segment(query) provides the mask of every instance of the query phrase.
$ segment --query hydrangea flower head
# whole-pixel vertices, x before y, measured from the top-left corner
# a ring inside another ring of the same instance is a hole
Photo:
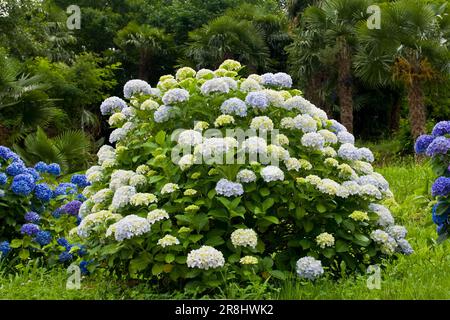
[[[113,97],[107,98],[107,99],[103,101],[100,107],[101,114],[104,115],[110,115],[117,112],[121,112],[123,109],[127,108],[127,106],[126,102],[118,97]]]
[[[438,122],[433,129],[432,134],[435,137],[443,136],[450,133],[450,121],[440,121],[442,122]]]
[[[197,268],[205,270],[213,269],[221,267],[225,264],[225,260],[222,253],[212,247],[208,246],[203,246],[199,249],[190,251],[187,257],[187,266],[190,268]]]
[[[226,179],[221,179],[217,184],[215,189],[217,193],[217,194],[222,195],[226,197],[230,197],[241,196],[244,192],[243,186],[239,183],[232,182]]]
[[[146,82],[142,80],[129,80],[125,85],[123,90],[124,92],[124,97],[128,99],[133,97],[133,96],[138,94],[147,95],[151,94],[151,86]]]
[[[232,243],[235,247],[246,247],[255,248],[258,240],[256,232],[252,229],[239,229],[234,231],[231,235],[231,239]]]
[[[443,155],[447,154],[448,150],[450,150],[450,139],[442,136],[439,136],[432,141],[427,148],[425,154],[430,157],[440,154],[444,154]]]
[[[433,142],[434,138],[433,136],[429,135],[422,135],[418,137],[415,144],[415,152],[418,154],[424,154],[426,151],[429,145]]]
[[[39,226],[35,225],[37,224],[30,223],[26,223],[28,224],[24,224],[21,228],[21,233],[25,235],[33,236],[37,234],[40,230]]]
[[[53,192],[49,186],[50,185],[44,184],[37,184],[34,191],[35,194],[37,199],[41,200],[43,202],[48,202],[53,196]]]
[[[315,258],[307,256],[302,258],[297,261],[296,266],[296,270],[299,277],[304,279],[313,280],[314,280],[319,277],[324,273],[324,270],[322,266],[321,261],[315,259]]]
[[[268,98],[264,92],[251,92],[247,94],[246,100],[245,100],[247,104],[256,109],[263,110],[267,109],[269,105],[269,101]]]

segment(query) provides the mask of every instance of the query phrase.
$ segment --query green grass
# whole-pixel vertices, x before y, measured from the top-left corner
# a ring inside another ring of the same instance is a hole
[[[283,283],[278,287],[260,284],[243,288],[233,283],[227,284],[220,292],[213,296],[201,296],[191,293],[160,294],[153,289],[144,284],[132,286],[112,280],[106,277],[88,277],[82,279],[80,290],[66,290],[67,275],[65,269],[45,270],[31,266],[15,275],[0,274],[0,296],[4,299],[166,299],[194,298],[245,299],[450,299],[450,259],[450,241],[441,245],[435,244],[436,234],[430,217],[431,203],[428,190],[434,177],[428,165],[417,165],[411,160],[406,161],[376,169],[388,179],[396,199],[388,203],[398,223],[406,226],[409,232],[408,238],[416,252],[410,256],[401,256],[395,261],[382,267],[380,289],[367,289],[367,275],[344,278],[336,282],[330,279],[321,279],[313,283],[292,279]]]

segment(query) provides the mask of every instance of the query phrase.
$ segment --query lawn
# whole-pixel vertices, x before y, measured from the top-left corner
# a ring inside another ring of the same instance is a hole
[[[408,238],[416,252],[410,256],[400,256],[395,262],[382,265],[381,278],[379,289],[371,289],[367,287],[368,275],[344,278],[337,282],[326,278],[310,283],[292,279],[279,285],[254,285],[243,289],[233,284],[225,284],[221,290],[211,295],[204,296],[189,292],[178,292],[170,294],[158,293],[156,289],[146,284],[126,284],[101,276],[82,278],[80,290],[66,290],[66,284],[68,276],[65,269],[45,270],[32,265],[14,275],[3,273],[0,279],[0,298],[5,299],[176,299],[188,298],[267,299],[450,299],[450,278],[445,276],[450,273],[449,243],[436,244],[435,226],[431,223],[430,210],[429,185],[433,178],[431,170],[427,164],[417,165],[411,160],[382,167],[376,170],[384,175],[390,184],[396,198],[389,205],[398,222],[406,226],[409,232]]]

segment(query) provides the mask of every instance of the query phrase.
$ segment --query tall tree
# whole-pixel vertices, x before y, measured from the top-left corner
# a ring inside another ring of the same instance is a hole
[[[360,31],[361,46],[355,60],[356,74],[369,83],[382,85],[393,81],[402,84],[406,90],[409,109],[409,115],[412,137],[416,138],[425,132],[426,116],[424,86],[432,80],[436,80],[448,74],[449,68],[448,32],[449,22],[448,9],[445,4],[441,6],[432,6],[421,0],[401,0],[390,3],[386,3],[382,12],[381,28],[369,30],[366,26],[361,26]]]
[[[335,62],[337,70],[337,91],[339,99],[340,113],[341,121],[351,133],[353,130],[353,79],[352,60],[358,46],[358,40],[356,32],[357,26],[360,22],[366,21],[368,17],[367,8],[371,4],[371,0],[330,0],[322,2],[317,6],[311,6],[306,9],[302,17],[304,24],[304,28],[313,30],[322,35],[324,42],[324,47],[335,51]]]

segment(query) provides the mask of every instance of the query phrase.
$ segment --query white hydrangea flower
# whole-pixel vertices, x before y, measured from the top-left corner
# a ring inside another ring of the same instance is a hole
[[[284,105],[284,98],[282,94],[278,91],[273,90],[269,89],[265,89],[260,92],[264,92],[269,101],[270,104],[278,108],[282,108]]]
[[[306,133],[301,139],[301,143],[303,146],[308,147],[315,149],[322,149],[324,146],[325,141],[323,137],[319,134],[314,132],[309,132],[311,133]]]
[[[353,181],[344,181],[342,185],[342,189],[345,189],[348,195],[358,195],[361,193],[361,189],[360,185]]]
[[[166,183],[161,190],[161,194],[170,194],[178,190],[179,190],[179,188],[178,184],[170,183]]]
[[[171,218],[169,216],[169,215],[166,210],[162,209],[155,209],[148,213],[147,220],[152,226],[156,222]]]
[[[240,89],[242,92],[259,91],[262,89],[262,88],[259,83],[255,80],[254,79],[246,78],[240,85]]]
[[[151,86],[146,82],[142,80],[130,80],[125,84],[124,89],[124,97],[128,99],[134,97],[132,96],[140,94],[147,95],[151,93]]]
[[[346,131],[340,131],[342,132],[338,132],[337,136],[338,140],[341,144],[349,144],[354,145],[355,141],[355,140],[354,136],[350,133]]]
[[[374,162],[374,156],[372,152],[367,148],[359,148],[358,150],[360,157],[361,160],[364,160],[368,162]]]
[[[251,256],[244,256],[244,257],[240,259],[240,264],[245,265],[257,265],[258,263],[258,258]]]
[[[321,261],[315,259],[315,258],[307,256],[302,258],[297,261],[296,266],[296,270],[299,277],[302,278],[310,280],[314,280],[322,275],[323,275],[324,271],[322,266]]]
[[[332,132],[328,130],[324,129],[320,130],[319,129],[318,133],[321,134],[324,139],[325,139],[325,143],[330,144],[334,144],[338,143],[338,139],[336,135]]]
[[[227,82],[222,78],[214,78],[216,79],[207,80],[201,87],[201,93],[204,95],[208,95],[216,93],[229,93],[230,89],[230,88]]]
[[[325,156],[327,157],[331,157],[333,158],[337,156],[337,152],[331,147],[323,147],[325,148],[321,149],[321,153]]]
[[[136,172],[138,174],[143,175],[147,174],[150,170],[150,168],[146,165],[141,165],[137,167]]]
[[[361,186],[360,195],[371,197],[373,197],[379,200],[380,200],[383,198],[382,194],[377,187],[367,184],[369,185],[365,185]]]
[[[282,119],[281,118],[280,126],[281,128],[286,129],[292,129],[296,127],[296,123],[294,119],[290,117],[286,117]]]
[[[407,229],[403,226],[397,225],[393,225],[395,226],[391,226],[386,229],[387,233],[397,241],[405,238],[407,234]]]
[[[198,79],[202,79],[209,80],[215,78],[215,75],[213,71],[209,69],[201,69],[197,72],[196,77]]]
[[[237,71],[241,69],[242,68],[241,63],[235,60],[231,59],[226,59],[219,67],[219,68],[224,69],[231,71]]]
[[[190,168],[195,162],[195,158],[193,155],[189,154],[187,155],[185,155],[179,160],[178,165],[182,171],[184,171]]]
[[[379,217],[378,222],[377,222],[380,227],[386,228],[394,224],[395,222],[393,217],[389,209],[382,205],[374,203],[369,204],[369,209],[373,212],[377,213]]]
[[[82,205],[81,205],[78,213],[80,217],[84,219],[85,217],[91,213],[91,211],[93,204],[91,201],[88,200],[84,202],[83,201]]]
[[[251,79],[255,81],[260,84],[262,81],[262,77],[260,75],[254,74],[250,74],[252,75],[249,75],[247,79]]]
[[[190,268],[197,268],[207,270],[216,268],[223,267],[225,263],[225,260],[222,253],[212,247],[208,246],[203,246],[199,249],[193,250],[188,254],[187,259],[187,266]]]
[[[115,113],[112,115],[110,117],[108,121],[109,125],[111,126],[115,126],[119,125],[125,121],[126,120],[126,116],[123,113],[119,112],[120,113]]]
[[[194,69],[187,67],[183,67],[179,69],[178,69],[175,76],[178,81],[181,81],[189,78],[193,78],[196,76],[196,72]]]
[[[240,117],[244,117],[247,116],[247,107],[244,101],[243,101],[238,98],[231,98],[223,102],[220,109],[223,114],[225,114],[236,115]]]
[[[108,229],[106,233],[106,237],[111,237],[109,236],[114,235],[115,239],[120,242],[126,239],[130,239],[144,234],[149,232],[151,227],[148,221],[144,218],[140,217],[136,215],[129,215],[115,223],[111,225]]]
[[[354,145],[349,143],[346,143],[341,145],[338,151],[338,156],[343,159],[349,161],[360,160],[360,156],[358,150]]]
[[[196,158],[203,158],[206,162],[212,158],[212,160],[215,160],[215,156],[219,155],[220,157],[224,154],[235,150],[235,148],[239,145],[236,139],[229,137],[224,138],[208,138],[204,140],[202,144],[197,145],[194,149],[194,155]],[[217,160],[223,160],[221,158]]]
[[[275,136],[274,143],[274,144],[282,146],[285,145],[289,145],[290,142],[287,136],[283,134],[278,134]]]
[[[269,117],[265,116],[259,116],[261,117],[256,117],[252,119],[250,126],[251,129],[258,130],[271,131],[274,129],[274,125],[272,120]]]
[[[160,105],[158,103],[151,99],[148,99],[142,103],[140,107],[141,110],[145,111],[149,111],[156,110],[158,109]]]
[[[226,197],[230,197],[241,196],[244,192],[244,190],[242,184],[233,182],[226,179],[220,179],[216,185],[215,189],[218,195],[222,195]]]
[[[128,186],[122,186],[115,191],[111,205],[112,210],[118,210],[130,204],[130,198],[136,194],[136,190],[134,187]]]
[[[147,184],[147,178],[143,175],[137,174],[135,174],[130,178],[129,183],[130,185],[134,187],[138,187],[143,186]]]
[[[115,191],[119,188],[124,186],[128,186],[130,181],[131,177],[135,175],[135,172],[128,170],[117,170],[112,173],[110,182],[109,187],[111,190]]]
[[[112,197],[114,193],[111,189],[107,188],[100,190],[91,197],[90,199],[94,204],[98,204],[103,203],[107,201],[111,200]]]
[[[164,94],[162,98],[162,102],[166,105],[169,105],[181,103],[188,101],[190,96],[188,91],[184,89],[175,88],[168,91]]]
[[[245,170],[241,170],[237,175],[237,180],[240,182],[245,183],[249,183],[253,182],[257,180],[257,177],[255,173],[254,172],[250,170],[244,169]]]
[[[306,160],[302,159],[299,160],[295,158],[290,158],[284,161],[286,166],[289,171],[299,171],[302,169],[307,170],[311,170],[312,168],[312,166],[310,162]]]
[[[106,145],[105,145],[101,147],[97,153],[98,161],[99,165],[101,165],[104,161],[112,159],[115,160],[116,156],[116,151],[113,147]]]
[[[194,130],[196,131],[200,131],[200,132],[205,130],[209,128],[209,124],[207,122],[203,121],[198,121],[195,123]]]
[[[244,151],[252,154],[266,154],[267,152],[267,143],[265,139],[258,137],[254,136],[256,137],[250,137],[245,140],[242,144],[242,147]]]
[[[256,232],[252,229],[239,229],[234,231],[231,235],[231,239],[232,243],[235,247],[250,247],[254,249],[256,247],[258,239],[257,236]]]
[[[267,153],[271,158],[279,160],[286,160],[290,158],[290,154],[289,154],[288,150],[287,150],[280,146],[271,144],[267,146]]]
[[[154,194],[148,193],[138,193],[134,195],[133,195],[130,200],[130,204],[134,206],[147,206],[153,203],[157,203],[158,202],[157,198]]]
[[[283,181],[285,177],[284,174],[284,173],[279,167],[273,166],[267,166],[261,170],[261,175],[264,181],[266,182],[279,181]]]
[[[162,247],[164,248],[175,245],[179,245],[180,243],[180,241],[175,237],[171,235],[167,235],[162,238],[158,240],[157,244]]]
[[[122,218],[122,216],[118,214],[115,214],[110,211],[103,210],[98,212],[90,214],[84,217],[77,228],[77,233],[79,237],[84,238],[88,238],[92,233],[95,228],[101,225],[106,225],[109,223],[114,222]]]
[[[183,130],[185,131],[181,132],[179,136],[177,141],[179,145],[184,146],[195,146],[202,143],[203,142],[203,138],[201,133],[195,130]]]
[[[285,101],[284,106],[285,109],[290,110],[298,110],[303,114],[309,114],[314,106],[312,103],[300,96],[295,96]]]
[[[222,77],[218,79],[221,79],[229,86],[230,90],[237,90],[238,86],[238,85],[237,81],[230,77]]]
[[[335,243],[335,239],[333,235],[329,233],[325,232],[320,234],[316,237],[316,243],[323,249],[327,247],[332,247]]]
[[[99,166],[94,166],[92,167],[86,171],[86,175],[87,179],[90,183],[93,183],[101,181],[103,177],[103,168]]]
[[[230,124],[234,124],[235,122],[235,120],[233,116],[229,115],[220,115],[215,121],[214,123],[215,127],[222,127]]]
[[[325,194],[331,195],[333,196],[337,195],[337,194],[341,187],[341,185],[335,181],[326,178],[321,180],[316,187],[321,192]]]
[[[298,115],[293,119],[295,128],[296,128],[303,131],[305,133],[317,132],[317,122],[311,116],[307,115]]]

